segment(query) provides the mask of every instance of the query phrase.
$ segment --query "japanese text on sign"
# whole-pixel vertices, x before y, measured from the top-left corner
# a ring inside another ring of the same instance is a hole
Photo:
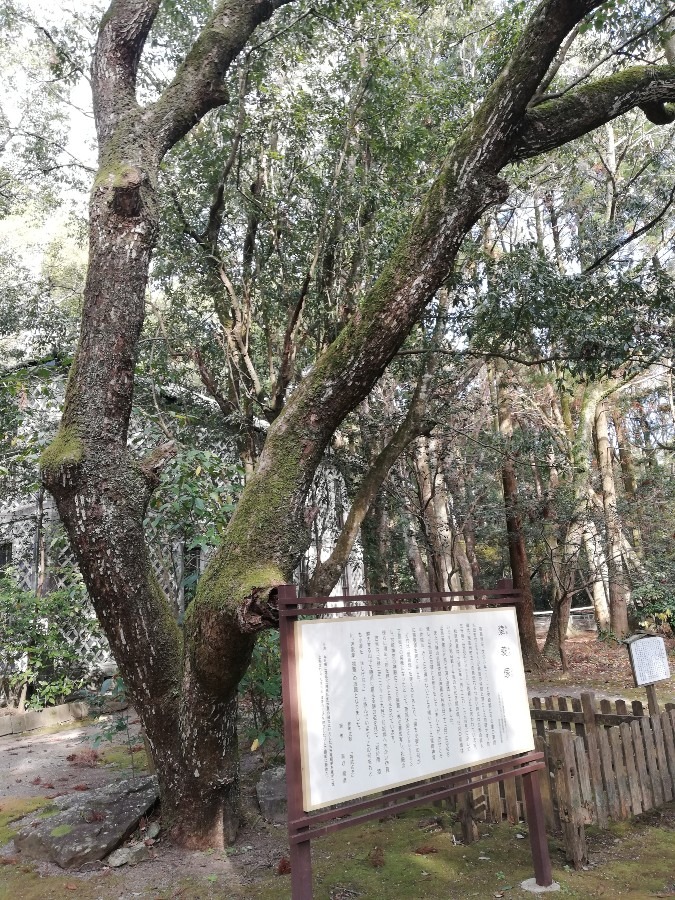
[[[636,686],[645,685],[670,678],[670,673],[665,643],[662,637],[654,636],[632,641],[629,646]]]
[[[296,625],[298,694],[300,703],[304,809],[311,810],[534,748],[515,612],[511,607],[499,609],[302,621]]]

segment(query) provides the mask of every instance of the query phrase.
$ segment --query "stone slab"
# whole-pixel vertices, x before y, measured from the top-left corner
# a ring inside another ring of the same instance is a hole
[[[54,804],[59,812],[38,822],[36,827],[29,826],[20,830],[14,840],[16,849],[28,858],[49,860],[64,868],[76,868],[87,862],[102,859],[121,844],[133,831],[139,820],[158,800],[158,788],[156,776],[147,776],[134,781],[126,780],[95,790],[56,798]]]
[[[538,885],[535,878],[531,878],[524,881],[520,884],[521,889],[527,892],[535,894],[540,894],[552,892],[559,892],[561,888],[559,883],[553,881],[551,885],[547,886],[542,886]]]
[[[285,824],[287,820],[287,797],[285,767],[282,766],[267,770],[263,773],[256,787],[256,792],[261,814],[267,821],[278,824]]]

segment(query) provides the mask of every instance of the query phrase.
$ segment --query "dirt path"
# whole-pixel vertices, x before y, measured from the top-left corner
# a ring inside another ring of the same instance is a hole
[[[0,738],[0,801],[4,798],[52,797],[73,790],[74,785],[85,783],[91,788],[100,787],[125,775],[114,762],[105,763],[105,759],[116,754],[110,754],[110,750],[121,751],[127,740],[126,732],[117,735],[112,742],[105,741],[94,751],[93,739],[101,733],[101,725],[95,724],[83,727],[79,725],[62,726],[50,731],[30,732]],[[131,715],[129,728],[132,741],[138,737],[139,725],[137,718]],[[104,762],[93,766],[85,764],[96,760],[92,752],[98,752]],[[73,761],[68,760],[69,756],[78,757]]]
[[[150,848],[151,858],[137,866],[114,870],[96,862],[79,872],[65,873],[57,866],[46,862],[30,863],[30,867],[23,866],[12,841],[0,846],[0,900],[29,900],[69,896],[69,891],[78,891],[81,900],[129,900],[140,895],[177,897],[187,892],[206,890],[205,896],[244,898],[250,894],[250,886],[274,874],[281,858],[288,853],[285,827],[269,825],[259,816],[254,797],[254,786],[261,763],[249,753],[243,767],[243,803],[246,822],[234,847],[224,851],[188,852],[174,847],[160,835]],[[76,725],[0,738],[0,813],[30,809],[32,804],[85,788],[96,788],[130,776],[128,745],[138,746],[139,723],[132,711],[129,730],[97,746],[98,759],[92,754],[94,738],[101,733],[101,725]],[[41,814],[41,808],[20,821],[22,827],[36,821]],[[142,839],[145,832],[139,831],[132,839]],[[140,751],[134,754],[142,763],[144,754]]]

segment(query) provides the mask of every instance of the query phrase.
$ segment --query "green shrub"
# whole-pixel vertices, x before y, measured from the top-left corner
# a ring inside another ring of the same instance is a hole
[[[256,749],[266,744],[276,751],[283,747],[283,723],[279,635],[278,631],[265,631],[258,637],[249,668],[240,685],[240,706],[242,714],[242,723],[246,738],[252,742],[252,749]]]
[[[633,601],[636,617],[641,627],[653,627],[659,630],[669,629],[675,633],[675,593],[672,587],[661,580],[653,578],[649,578],[636,588],[633,593]]]
[[[67,640],[66,634],[84,630],[97,637],[102,634],[91,609],[84,586],[74,578],[66,588],[40,596],[19,587],[10,570],[4,570],[0,575],[0,684],[8,702],[16,704],[25,685],[27,707],[39,708],[64,702],[89,681],[90,665],[78,649]]]

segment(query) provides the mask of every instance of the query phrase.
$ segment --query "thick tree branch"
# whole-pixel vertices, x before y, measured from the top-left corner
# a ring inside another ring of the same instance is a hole
[[[136,107],[136,78],[140,59],[145,42],[161,4],[161,0],[113,0],[102,21],[92,63],[92,87],[94,110],[100,147],[104,146],[113,133],[120,119],[129,111]]]
[[[304,503],[315,471],[334,432],[346,415],[368,394],[450,272],[465,235],[488,206],[505,199],[508,187],[497,175],[509,161],[529,103],[567,35],[585,15],[602,4],[600,0],[543,0],[535,11],[515,49],[512,58],[490,88],[481,107],[453,147],[420,210],[375,284],[340,334],[301,383],[271,427],[254,475],[248,481],[218,553],[201,580],[194,603],[186,619],[186,635],[205,617],[214,624],[224,622],[241,603],[241,584],[268,585],[271,597],[275,584],[289,577],[307,543]],[[222,679],[222,653],[216,641],[198,648],[194,665],[215,683]],[[253,572],[242,546],[256,546],[256,560],[269,560],[269,564]],[[221,597],[223,606],[216,612],[210,598]]]
[[[179,68],[174,78],[150,111],[151,129],[157,139],[160,158],[210,110],[227,102],[228,94],[223,80],[232,62],[245,46],[256,27],[269,19],[275,10],[293,0],[220,0],[213,15]]]
[[[521,133],[514,148],[512,156],[514,161],[526,159],[574,140],[637,107],[642,108],[651,121],[664,104],[675,101],[675,67],[666,66],[660,67],[640,66],[630,68],[578,88],[565,94],[557,100],[551,100],[538,105],[527,112]],[[670,114],[666,112],[661,123],[672,121]]]

